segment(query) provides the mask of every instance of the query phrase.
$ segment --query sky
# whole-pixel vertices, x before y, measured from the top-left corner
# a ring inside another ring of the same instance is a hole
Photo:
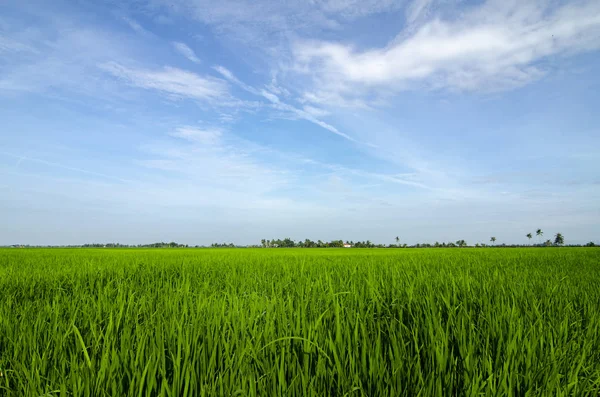
[[[600,3],[596,0],[571,1],[505,0],[225,0],[220,2],[204,0],[3,0],[0,9],[0,244],[73,244],[112,242],[131,244],[171,241],[194,245],[222,242],[257,245],[262,238],[370,240],[379,243],[406,243],[465,240],[470,244],[488,242],[493,235],[499,243],[529,243],[526,234],[542,228],[544,240],[562,232],[568,245],[600,240]]]

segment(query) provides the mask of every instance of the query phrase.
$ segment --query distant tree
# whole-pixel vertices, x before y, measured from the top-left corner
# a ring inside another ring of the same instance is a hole
[[[561,233],[557,233],[555,236],[554,244],[557,245],[563,245],[564,243],[564,238],[562,234]]]
[[[316,243],[313,241],[309,239],[305,239],[304,244],[304,246],[308,248],[312,248],[316,247]]]
[[[541,229],[537,229],[536,232],[536,236],[538,237],[538,241],[541,241],[541,237],[543,236],[543,231]]]
[[[286,238],[282,241],[281,242],[280,247],[292,248],[296,245],[295,244],[293,240],[289,238]]]
[[[497,237],[491,237],[490,240],[493,244],[495,244],[496,238]]]
[[[552,241],[548,239],[544,244],[546,246],[550,246],[552,245]]]
[[[530,241],[532,237],[532,233],[528,233],[526,236],[529,240]]]
[[[595,247],[595,243],[594,242],[590,242],[586,244],[585,243],[585,247]]]
[[[395,237],[396,243],[398,246],[399,244],[399,242],[400,240],[398,236]]]

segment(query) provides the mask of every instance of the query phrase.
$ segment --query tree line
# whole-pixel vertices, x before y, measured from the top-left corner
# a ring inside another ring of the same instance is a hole
[[[347,241],[339,240],[325,241],[319,240],[315,241],[308,239],[295,241],[288,237],[283,239],[262,239],[259,245],[236,245],[232,243],[214,243],[209,246],[213,248],[340,248],[344,247],[355,248],[429,248],[502,247],[516,248],[521,247],[536,247],[565,246],[563,233],[556,233],[553,240],[543,239],[544,233],[540,228],[534,232],[538,242],[531,245],[531,241],[534,237],[534,233],[529,233],[525,235],[530,244],[496,244],[497,238],[493,235],[488,242],[492,244],[480,243],[470,245],[463,239],[452,242],[418,243],[410,245],[400,242],[400,237],[395,237],[395,244],[377,244],[370,241]],[[35,245],[23,245],[17,244],[4,247],[25,248],[138,248],[209,248],[202,245],[191,246],[171,241],[170,243],[162,242],[132,245],[116,243],[97,243],[78,245],[47,246]],[[578,244],[565,245],[571,247],[596,247],[595,242],[590,242],[584,245]]]
[[[543,231],[537,228],[536,235],[540,240],[538,244],[500,244],[496,245],[497,238],[493,236],[489,239],[491,244],[481,243],[470,245],[463,239],[452,242],[418,243],[411,245],[405,243],[401,244],[398,236],[395,237],[396,244],[376,244],[369,241],[351,241],[335,240],[327,242],[320,240],[314,241],[307,239],[296,242],[290,238],[278,239],[262,239],[259,247],[266,248],[332,248],[339,247],[362,248],[452,248],[456,247],[460,248],[469,247],[528,247],[535,246],[539,247],[552,246],[564,246],[564,237],[561,233],[557,233],[554,237],[554,241],[548,240],[542,242]],[[584,245],[578,244],[566,245],[572,247],[592,247],[596,246],[592,241]],[[526,236],[530,241],[533,235],[529,232]]]

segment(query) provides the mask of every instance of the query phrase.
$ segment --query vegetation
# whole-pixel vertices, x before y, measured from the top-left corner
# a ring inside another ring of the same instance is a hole
[[[543,237],[543,231],[541,229],[537,229],[536,231],[536,235],[538,238],[540,242],[541,240],[542,235]]]
[[[212,243],[209,248],[325,248],[339,248],[343,247],[358,248],[452,248],[457,247],[461,248],[469,246],[465,240],[461,239],[454,242],[417,243],[413,245],[400,244],[400,239],[397,235],[395,238],[396,244],[377,244],[370,241],[352,241],[334,240],[327,242],[321,240],[313,241],[309,239],[301,240],[297,242],[288,237],[281,239],[262,239],[260,245],[249,245],[245,246],[232,243]],[[116,243],[99,243],[78,245],[61,246],[57,248],[189,248],[188,244],[158,242],[160,243],[131,245]],[[564,236],[560,233],[556,233],[554,243],[550,240],[537,244],[538,247],[559,246],[565,245]],[[531,245],[509,244],[511,245],[503,244],[496,245],[496,237],[491,237],[490,241],[493,247],[511,248],[528,247]],[[16,248],[55,248],[58,246],[45,246],[13,245],[7,247]],[[584,245],[578,244],[569,244],[568,247],[595,247],[595,242],[590,242]],[[474,247],[478,248],[487,247],[486,243],[475,243]],[[539,228],[535,234],[542,237],[543,233]],[[528,233],[526,236],[530,241],[533,233]],[[207,248],[209,247],[196,245],[193,248]]]
[[[290,395],[323,396],[540,395],[587,396],[600,395],[600,252],[597,248],[421,250],[303,250],[225,249],[216,250],[72,249],[0,250],[0,396],[267,396]]]

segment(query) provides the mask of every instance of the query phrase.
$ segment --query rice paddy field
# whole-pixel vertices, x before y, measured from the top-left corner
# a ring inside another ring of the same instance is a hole
[[[0,249],[0,396],[498,396],[600,396],[600,248],[543,248],[487,249],[182,249]]]

